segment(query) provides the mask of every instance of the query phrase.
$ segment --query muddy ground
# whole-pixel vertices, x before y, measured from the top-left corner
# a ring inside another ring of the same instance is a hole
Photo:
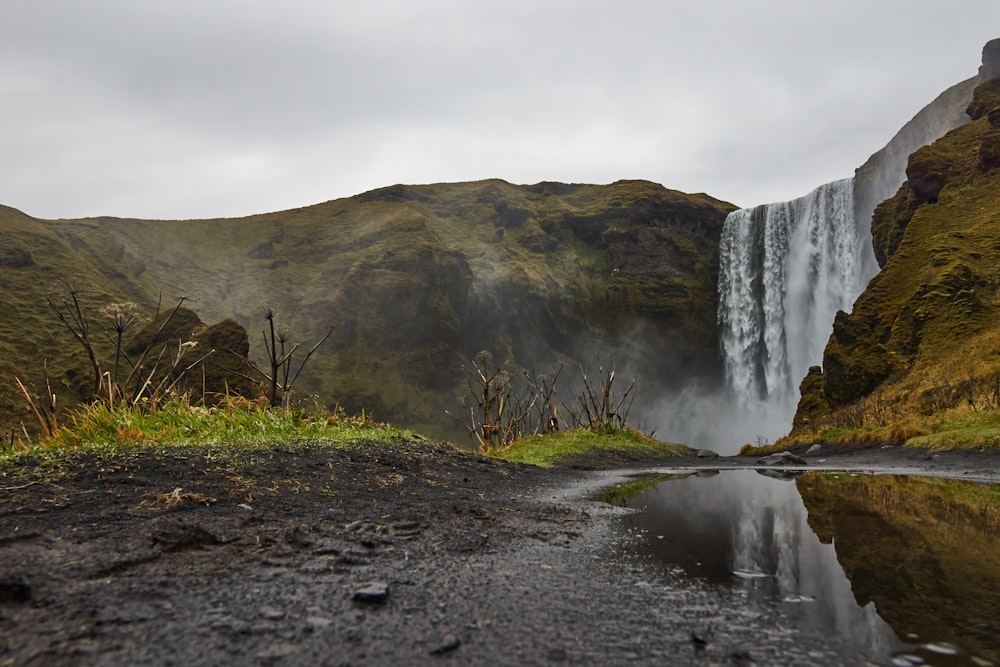
[[[158,457],[138,453],[112,460],[81,459],[72,474],[40,473],[0,477],[0,665],[600,665],[867,664],[867,656],[850,655],[823,637],[796,631],[783,619],[780,607],[752,603],[738,591],[715,588],[631,555],[620,509],[591,500],[595,492],[629,473],[607,469],[655,467],[663,462],[594,457],[564,469],[548,470],[499,462],[426,441],[401,444],[369,443],[350,450],[282,445],[235,462],[198,454]],[[995,483],[1000,480],[1000,456],[939,454],[876,449],[811,455],[809,466],[934,472]],[[666,462],[676,465],[732,467],[754,463],[737,457],[707,460],[692,458]]]

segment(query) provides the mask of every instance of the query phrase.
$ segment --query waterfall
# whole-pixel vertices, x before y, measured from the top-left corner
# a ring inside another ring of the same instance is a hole
[[[720,243],[719,312],[721,351],[727,389],[723,394],[694,385],[665,401],[658,416],[661,434],[695,446],[729,448],[750,441],[755,435],[769,439],[788,433],[798,400],[798,386],[811,365],[820,364],[837,309],[848,310],[878,268],[871,246],[870,223],[877,204],[892,196],[904,181],[908,155],[969,120],[965,112],[977,84],[1000,70],[995,48],[987,45],[980,74],[952,86],[919,111],[889,142],[855,171],[855,177],[822,185],[804,198],[732,212],[726,219]]]
[[[776,430],[787,429],[798,402],[798,385],[810,365],[819,365],[837,310],[849,310],[864,284],[858,272],[864,259],[860,252],[868,245],[859,242],[854,210],[854,178],[827,183],[802,198],[735,211],[725,221],[720,244],[719,317],[722,354],[728,388],[744,409],[766,409],[770,419],[780,420]]]

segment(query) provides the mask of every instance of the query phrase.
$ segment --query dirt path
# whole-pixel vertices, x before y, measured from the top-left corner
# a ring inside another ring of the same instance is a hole
[[[843,657],[822,638],[789,630],[778,607],[752,605],[736,591],[715,589],[630,556],[620,510],[587,499],[596,489],[620,480],[625,473],[593,470],[544,470],[485,459],[442,445],[423,442],[404,445],[369,444],[350,450],[277,447],[236,465],[197,455],[160,458],[138,454],[110,462],[85,460],[75,475],[0,478],[0,664],[25,665],[360,665],[453,663],[463,665],[772,664],[856,664],[858,656]],[[986,467],[987,461],[955,458],[953,475]],[[873,465],[887,453],[855,453],[853,463]],[[746,465],[747,461],[720,459],[714,466]],[[578,463],[591,468],[609,463],[596,460]]]

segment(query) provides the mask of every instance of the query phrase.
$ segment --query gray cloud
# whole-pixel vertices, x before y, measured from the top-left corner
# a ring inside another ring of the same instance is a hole
[[[521,183],[551,180],[606,183],[621,178],[647,178],[684,191],[701,191],[745,205],[796,197],[824,182],[847,176],[939,91],[976,73],[981,48],[1000,25],[1000,5],[993,0],[969,0],[956,7],[928,0],[843,1],[834,5],[775,1],[678,3],[628,0],[614,4],[588,0],[483,2],[376,0],[367,3],[255,2],[229,0],[157,2],[43,0],[0,5],[0,124],[0,201],[41,217],[112,215],[168,218],[240,215],[305,205],[398,182],[423,183],[497,177]]]

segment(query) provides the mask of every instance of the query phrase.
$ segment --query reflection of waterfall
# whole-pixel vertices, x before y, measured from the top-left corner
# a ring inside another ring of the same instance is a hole
[[[858,605],[833,544],[823,544],[808,524],[808,514],[794,482],[778,481],[750,471],[726,471],[712,478],[693,477],[664,482],[628,500],[628,506],[643,510],[629,517],[628,522],[650,537],[646,548],[663,562],[682,567],[692,575],[720,583],[738,586],[754,601],[783,601],[782,612],[796,628],[836,638],[871,656],[885,656],[902,646],[891,628],[880,618],[873,604]]]
[[[746,473],[727,482],[727,487],[738,489],[732,501],[737,508],[733,525],[732,558],[733,570],[753,594],[765,594],[785,600],[794,605],[786,609],[798,626],[851,639],[875,654],[887,654],[899,646],[895,634],[878,615],[873,604],[859,606],[841,569],[833,546],[820,542],[807,523],[808,514],[794,484],[790,482],[776,482],[765,477]]]
[[[849,309],[860,290],[853,199],[853,178],[822,185],[807,196],[795,200],[736,211],[726,219],[720,246],[719,316],[723,358],[729,387],[742,399],[764,401],[777,406],[788,421],[795,409],[797,385],[810,365],[819,363],[837,309]]]

